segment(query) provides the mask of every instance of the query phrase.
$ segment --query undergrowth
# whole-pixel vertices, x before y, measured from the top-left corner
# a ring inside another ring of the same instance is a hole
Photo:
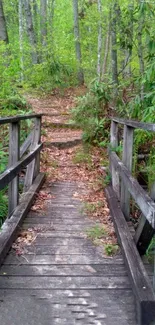
[[[96,81],[92,83],[92,84],[88,93],[83,96],[78,98],[76,107],[72,111],[73,119],[78,127],[80,127],[83,131],[83,138],[84,142],[87,142],[93,144],[99,144],[108,139],[109,133],[109,122],[107,118],[107,114],[108,102],[110,98],[110,89],[106,84]]]
[[[0,191],[0,225],[1,227],[7,215],[8,211],[8,200],[7,193],[6,189],[4,189]]]

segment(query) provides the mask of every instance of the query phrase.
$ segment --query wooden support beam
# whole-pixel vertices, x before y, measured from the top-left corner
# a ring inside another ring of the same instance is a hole
[[[152,227],[146,219],[144,215],[141,215],[141,216],[134,238],[135,242],[137,245],[138,250],[140,254],[140,255],[144,255],[146,252],[153,237],[155,233],[155,225],[152,229]],[[155,201],[155,183],[153,183],[150,193],[150,196],[153,201]],[[154,217],[154,223],[155,221],[155,215]]]
[[[15,123],[10,123],[9,134],[9,167],[10,167],[18,162],[19,158],[19,152],[20,132],[20,127],[19,122],[13,122]],[[10,217],[13,212],[17,206],[19,201],[19,176],[17,176],[10,182],[9,187],[8,193],[9,195],[9,199],[8,216]]]
[[[30,146],[32,141],[32,134],[33,136],[32,131],[25,140],[23,144],[21,145],[20,150],[20,157],[21,159]]]
[[[112,121],[111,123],[110,138],[110,149],[114,149],[118,147],[118,124],[116,122]],[[112,185],[115,192],[118,198],[120,197],[120,190],[119,179],[119,175],[114,166],[110,161],[110,168],[112,179]]]
[[[7,219],[2,226],[0,234],[0,263],[1,265],[5,257],[10,249],[12,245],[12,244],[16,238],[18,232],[23,221],[31,207],[35,198],[36,194],[39,190],[44,182],[45,178],[45,175],[40,173],[35,180],[33,184],[27,193],[23,194],[22,197],[20,204],[18,205],[10,219]]]
[[[154,124],[152,123],[138,122],[138,121],[123,119],[116,117],[112,117],[111,120],[115,122],[129,126],[136,129],[143,129],[143,130],[155,132],[155,122]]]
[[[119,242],[123,252],[124,258],[127,268],[128,273],[131,281],[133,291],[135,295],[137,306],[137,325],[151,325],[155,324],[155,297],[152,286],[149,279],[146,271],[138,252],[132,236],[130,232],[126,221],[122,212],[114,190],[110,186],[106,188],[106,194],[108,201],[110,210],[114,223]]]
[[[124,125],[124,129],[123,146],[123,155],[122,160],[124,164],[128,169],[131,173],[132,171],[132,164],[133,146],[133,137],[134,129],[128,126]],[[126,185],[122,180],[121,185],[121,207],[126,220],[130,220],[130,194]]]
[[[0,125],[12,123],[18,122],[22,120],[32,119],[37,117],[39,118],[40,116],[40,118],[45,114],[29,114],[27,115],[20,115],[8,117],[2,118],[0,118]]]
[[[129,171],[123,163],[119,158],[115,152],[110,152],[110,159],[115,168],[119,171],[119,174],[121,178],[128,188],[129,191],[132,196],[138,205],[143,214],[153,228],[155,227],[154,223],[155,215],[155,204],[151,198],[149,196],[143,189],[139,184],[137,180],[133,177]]]
[[[24,188],[24,192],[25,192],[29,189],[33,182],[33,179],[38,175],[40,168],[40,152],[38,152],[33,161],[28,165],[26,174]],[[35,120],[35,122],[33,132],[32,142],[30,148],[30,150],[34,150],[35,147],[40,143],[41,137],[41,117],[37,117]]]
[[[16,177],[22,169],[22,168],[27,166],[36,156],[38,152],[40,152],[43,146],[43,144],[39,144],[35,149],[28,154],[20,161],[19,161],[13,165],[0,175],[0,190],[2,189]]]

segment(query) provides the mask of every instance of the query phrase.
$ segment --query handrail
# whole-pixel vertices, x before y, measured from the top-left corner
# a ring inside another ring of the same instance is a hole
[[[18,205],[19,203],[19,174],[22,170],[22,168],[27,166],[23,192],[27,192],[33,183],[34,180],[38,175],[40,171],[40,152],[42,148],[41,139],[41,119],[44,114],[31,114],[27,115],[16,116],[3,118],[0,119],[0,125],[9,124],[9,160],[8,165],[6,169],[0,176],[0,190],[4,188],[9,184],[8,193],[9,197],[9,201],[8,216],[10,217]],[[30,130],[30,134],[29,134],[24,142],[20,148],[20,121],[28,119],[33,119],[33,130]]]
[[[135,241],[140,253],[144,254],[149,245],[154,233],[155,225],[155,204],[149,195],[144,192],[144,191],[137,181],[132,175],[133,146],[133,142],[134,134],[135,129],[142,129],[146,131],[150,131],[155,132],[155,124],[151,123],[144,123],[131,120],[122,119],[117,117],[111,117],[111,141],[109,153],[110,159],[110,170],[112,177],[112,185],[115,192],[117,196],[120,201],[121,208],[127,221],[131,220],[130,219],[130,196],[134,197],[133,198],[138,204],[143,216],[140,221],[135,235]],[[116,153],[112,152],[118,147],[119,143],[119,131],[118,127],[120,123],[124,125],[123,142],[123,149],[122,160],[120,160]]]
[[[110,119],[115,122],[121,124],[131,127],[135,129],[143,129],[143,130],[155,132],[155,124],[151,123],[140,122],[133,120],[124,119],[116,117],[111,117]]]
[[[40,118],[45,114],[29,114],[27,115],[20,115],[12,116],[8,117],[0,118],[0,125],[4,124],[13,123],[20,122],[18,121],[29,119],[38,118],[36,117]]]
[[[7,168],[0,176],[0,190],[1,190],[17,176],[22,169],[22,168],[27,166],[35,157],[38,152],[40,152],[43,146],[43,144],[38,144],[35,149],[25,156],[22,160],[17,162],[13,165],[12,166]]]

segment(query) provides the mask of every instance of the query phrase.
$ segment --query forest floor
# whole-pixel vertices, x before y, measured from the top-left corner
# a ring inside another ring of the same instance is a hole
[[[104,192],[107,178],[106,173],[106,169],[108,162],[106,151],[89,145],[85,145],[82,141],[82,131],[74,127],[68,125],[71,119],[71,110],[76,104],[76,98],[86,92],[86,88],[71,88],[62,93],[56,89],[51,95],[38,98],[35,98],[31,95],[28,96],[28,101],[31,105],[33,110],[37,113],[53,114],[52,115],[43,117],[42,130],[42,140],[45,144],[42,154],[41,163],[41,170],[47,174],[46,182],[42,190],[39,194],[35,203],[31,210],[36,211],[46,211],[46,202],[49,198],[48,187],[52,182],[59,181],[76,182],[78,185],[78,191],[73,194],[73,197],[79,199],[83,202],[84,210],[90,218],[94,219],[101,222],[106,232],[106,236],[99,236],[99,244],[103,244],[117,246],[117,240],[115,234],[114,227],[110,216],[108,207]]]

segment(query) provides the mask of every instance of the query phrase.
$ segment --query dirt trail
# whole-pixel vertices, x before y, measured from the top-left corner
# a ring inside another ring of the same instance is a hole
[[[56,114],[56,116],[45,116],[43,119],[42,141],[48,144],[43,148],[42,157],[41,170],[47,173],[47,179],[43,191],[48,191],[48,186],[53,182],[58,181],[77,182],[79,190],[74,194],[74,198],[79,198],[83,201],[87,213],[90,217],[102,222],[107,233],[100,241],[107,244],[116,244],[117,242],[113,225],[109,214],[109,210],[107,204],[103,189],[105,182],[106,174],[101,167],[102,165],[106,166],[107,162],[106,152],[102,149],[85,147],[82,143],[82,131],[68,127],[68,124],[71,118],[70,111],[75,105],[76,97],[84,93],[85,89],[77,89],[70,89],[65,91],[65,94],[61,95],[59,92],[50,96],[42,98],[35,98],[29,97],[29,102],[32,106],[35,112],[48,113]],[[44,199],[40,196],[37,200],[33,210],[37,211],[46,207],[46,194]],[[62,146],[58,145],[62,142]]]

